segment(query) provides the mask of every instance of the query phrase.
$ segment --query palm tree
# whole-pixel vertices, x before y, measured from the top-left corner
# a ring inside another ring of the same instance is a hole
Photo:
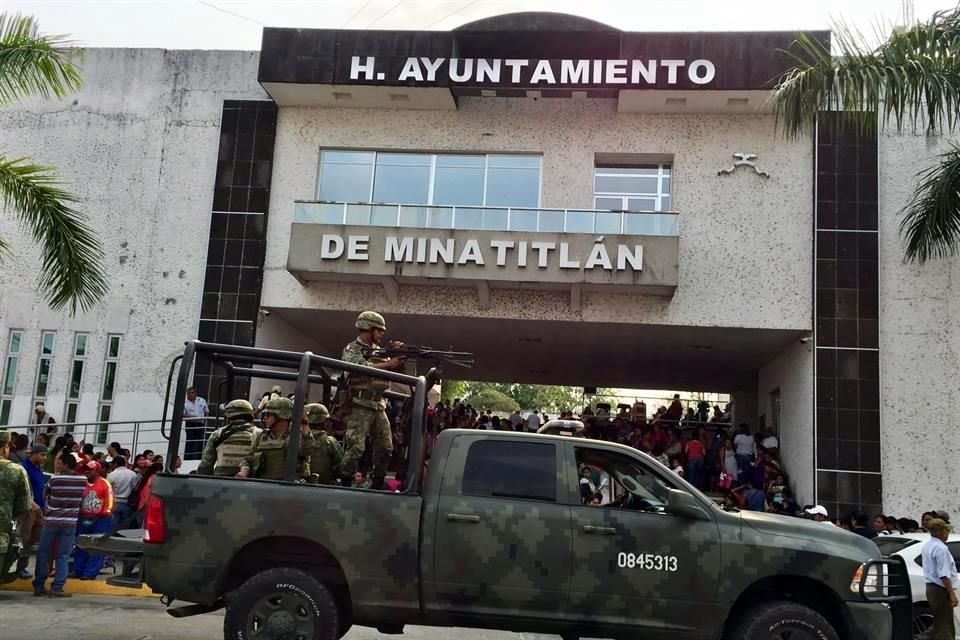
[[[929,21],[894,31],[885,42],[876,47],[867,46],[864,38],[843,26],[834,30],[834,45],[840,56],[834,57],[823,44],[805,35],[798,39],[794,68],[781,78],[772,98],[777,118],[787,136],[795,138],[809,131],[820,110],[842,110],[850,126],[865,128],[891,124],[898,132],[907,127],[925,127],[930,135],[952,131],[960,118],[960,8],[935,13]],[[935,165],[921,173],[914,196],[904,209],[900,231],[905,240],[906,261],[923,263],[930,259],[955,255],[960,246],[960,147],[950,142],[949,150],[940,155]]]
[[[101,263],[103,253],[101,244],[81,213],[74,209],[77,198],[62,188],[52,168],[33,164],[27,157],[9,157],[0,152],[0,204],[15,215],[41,248],[41,267],[38,288],[53,309],[69,308],[71,314],[75,314],[78,306],[83,310],[89,309],[104,296],[108,288]],[[0,14],[0,108],[27,96],[62,98],[81,87],[80,69],[69,59],[64,47],[69,44],[62,36],[40,35],[35,20],[27,16]],[[0,253],[9,253],[9,244],[0,237]]]

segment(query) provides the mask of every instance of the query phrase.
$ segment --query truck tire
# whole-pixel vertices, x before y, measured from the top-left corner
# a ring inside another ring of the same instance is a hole
[[[256,638],[266,640],[337,640],[339,623],[337,606],[329,591],[312,576],[298,569],[282,567],[258,573],[226,597],[226,610],[224,622],[224,640],[248,640],[256,631]]]
[[[839,640],[839,635],[830,623],[820,614],[805,606],[789,602],[777,601],[751,609],[744,613],[741,620],[734,623],[732,633],[727,633],[726,638],[740,640],[783,640],[787,638],[801,640]]]
[[[912,608],[912,615],[913,637],[919,639],[925,638],[932,626],[932,614],[926,602],[914,602]]]

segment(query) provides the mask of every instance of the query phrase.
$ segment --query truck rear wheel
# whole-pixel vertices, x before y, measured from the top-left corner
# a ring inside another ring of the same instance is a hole
[[[839,640],[838,633],[824,617],[815,611],[802,605],[788,602],[773,602],[749,610],[742,615],[742,619],[734,624],[732,633],[727,634],[727,638],[739,640]]]
[[[326,588],[312,576],[298,569],[286,568],[277,568],[258,573],[227,596],[224,626],[224,638],[230,640],[247,640],[251,638],[267,640],[337,640],[339,627],[338,612],[334,599]]]

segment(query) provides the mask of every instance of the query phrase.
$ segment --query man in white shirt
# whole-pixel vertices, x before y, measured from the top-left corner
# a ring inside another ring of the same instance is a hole
[[[117,467],[106,476],[113,490],[114,496],[113,525],[123,522],[130,513],[128,503],[129,498],[139,481],[140,476],[132,470],[126,467],[126,459],[122,456],[116,456],[113,461]]]
[[[805,510],[805,513],[811,516],[814,521],[831,526],[836,526],[829,518],[827,509],[821,505],[816,505]]]
[[[931,535],[930,540],[925,543],[921,553],[923,573],[926,586],[926,596],[932,617],[932,626],[928,633],[929,640],[955,640],[955,629],[953,611],[958,605],[958,599],[955,590],[958,578],[955,560],[946,544],[945,544],[953,528],[943,520],[937,518],[930,520],[927,527]]]
[[[761,445],[765,450],[775,454],[779,447],[778,437],[777,439],[772,428],[768,428],[765,433],[765,438],[762,440]]]
[[[198,395],[195,387],[189,387],[186,392],[183,413],[185,432],[185,439],[184,460],[196,460],[200,458],[205,441],[205,435],[204,430],[205,422],[204,418],[209,415],[209,409],[206,400]]]
[[[755,457],[755,442],[754,437],[750,434],[748,425],[744,423],[740,425],[740,432],[734,437],[735,457],[739,472],[739,484],[745,484],[750,478],[751,470],[751,466]]]
[[[527,430],[530,432],[535,432],[539,429],[540,425],[540,420],[539,415],[537,410],[535,410],[531,413],[530,413],[527,419]]]
[[[519,425],[523,422],[519,408],[510,415],[509,420],[511,427],[514,431],[518,430]]]

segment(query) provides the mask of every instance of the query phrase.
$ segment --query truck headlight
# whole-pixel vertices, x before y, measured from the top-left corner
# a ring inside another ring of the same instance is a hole
[[[863,584],[863,594],[869,596],[884,596],[886,590],[885,569],[882,565],[872,564],[867,568],[865,564],[861,564],[856,571],[851,581],[850,590],[855,593],[861,593],[860,585]]]

